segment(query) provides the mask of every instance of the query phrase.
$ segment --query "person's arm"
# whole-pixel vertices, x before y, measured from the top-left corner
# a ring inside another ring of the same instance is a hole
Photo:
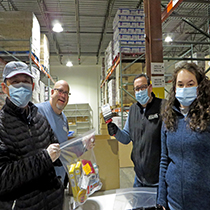
[[[167,203],[167,189],[166,184],[165,177],[169,162],[167,146],[166,142],[167,140],[167,135],[164,123],[163,123],[161,131],[161,159],[160,163],[159,180],[158,195],[157,200],[157,204],[165,208],[167,208],[168,204]]]
[[[128,144],[131,141],[129,131],[129,115],[128,115],[125,125],[122,131],[116,124],[112,123],[112,122],[107,125],[108,126],[108,130],[110,135],[115,137],[118,141],[124,144]]]
[[[34,154],[30,156],[26,157],[21,157],[20,155],[19,159],[14,159],[8,149],[7,144],[6,146],[0,138],[0,197],[2,196],[6,196],[7,194],[11,194],[15,191],[21,191],[21,187],[28,184],[32,181],[37,179],[43,175],[46,171],[53,167],[53,163],[51,158],[46,148],[38,151]]]

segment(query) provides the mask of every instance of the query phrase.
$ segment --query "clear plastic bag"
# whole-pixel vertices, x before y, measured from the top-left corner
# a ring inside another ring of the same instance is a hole
[[[133,210],[144,209],[146,210],[147,208],[151,209],[155,208],[156,204],[156,196],[157,188],[147,187],[141,187],[137,188],[133,188],[121,189],[116,190],[116,195],[113,210]]]
[[[95,130],[93,129],[80,136],[63,143],[60,145],[61,151],[60,159],[68,175],[70,182],[74,199],[73,209],[74,209],[85,202],[89,196],[102,187],[102,184],[99,177],[99,173],[94,152],[92,146],[91,146],[94,141],[95,137]]]

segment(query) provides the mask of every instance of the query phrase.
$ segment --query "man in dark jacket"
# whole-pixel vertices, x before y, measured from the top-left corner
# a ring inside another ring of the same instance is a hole
[[[134,79],[134,89],[137,102],[130,107],[129,114],[127,119],[123,130],[119,129],[114,123],[108,123],[108,130],[110,135],[115,137],[118,141],[124,144],[128,144],[132,140],[133,146],[131,157],[134,164],[134,169],[136,174],[133,187],[154,187],[158,185],[159,169],[161,146],[161,124],[160,111],[162,99],[156,98],[152,90],[152,85],[149,78],[144,74],[139,74]]]
[[[60,148],[57,140],[46,118],[37,112],[37,107],[29,101],[32,95],[33,87],[34,89],[33,76],[29,68],[24,62],[10,62],[4,67],[3,75],[4,83],[1,84],[3,92],[8,96],[6,99],[5,104],[0,112],[0,209],[3,210],[62,210],[64,193],[63,186],[55,173],[54,165],[62,165],[58,158],[60,155]]]

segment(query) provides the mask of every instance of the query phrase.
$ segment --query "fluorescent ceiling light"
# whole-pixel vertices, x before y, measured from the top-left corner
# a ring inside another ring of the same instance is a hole
[[[63,29],[60,23],[56,23],[53,28],[52,30],[55,32],[59,33],[63,31]]]
[[[68,61],[66,64],[67,67],[72,67],[73,65],[71,61]]]
[[[171,37],[169,36],[168,35],[165,39],[165,42],[172,42],[173,41]]]

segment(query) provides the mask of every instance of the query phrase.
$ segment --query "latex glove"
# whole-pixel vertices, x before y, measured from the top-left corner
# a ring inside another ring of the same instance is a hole
[[[161,206],[162,205],[157,205],[156,209],[159,209],[166,210],[165,207]]]
[[[87,150],[89,150],[93,148],[94,148],[95,144],[95,136],[90,136],[92,137],[87,137],[83,139],[83,143]]]
[[[61,150],[60,149],[60,145],[57,143],[53,143],[55,144],[50,144],[47,149],[47,151],[52,161],[53,162],[54,162],[59,158]]]
[[[110,136],[115,136],[117,132],[118,128],[119,127],[115,126],[117,125],[111,122],[107,124],[108,130]]]

